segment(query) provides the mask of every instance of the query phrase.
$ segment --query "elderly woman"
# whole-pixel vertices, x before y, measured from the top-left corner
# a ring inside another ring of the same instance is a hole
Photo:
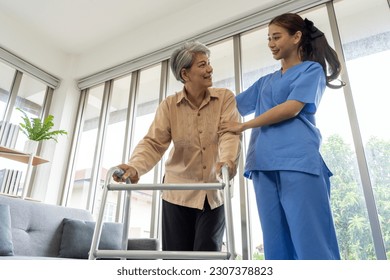
[[[234,94],[229,90],[221,88],[211,88],[213,70],[209,60],[210,51],[206,46],[198,42],[188,42],[173,52],[170,61],[171,70],[176,78],[185,85],[182,90],[162,101],[158,108],[153,122],[146,136],[139,142],[127,164],[121,164],[117,166],[126,172],[120,179],[114,175],[114,181],[124,181],[129,177],[132,183],[138,183],[139,177],[151,170],[160,160],[173,141],[173,147],[165,164],[165,183],[211,183],[216,182],[222,166],[227,163],[231,179],[236,173],[236,165],[240,150],[240,136],[230,132],[219,134],[217,132],[221,123],[239,120]],[[162,244],[163,250],[172,251],[221,251],[225,225],[222,190],[173,190],[162,192]]]

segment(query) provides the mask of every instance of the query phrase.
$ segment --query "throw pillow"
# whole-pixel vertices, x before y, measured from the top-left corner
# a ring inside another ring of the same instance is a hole
[[[87,259],[90,249],[95,226],[95,222],[78,220],[65,218],[63,221],[63,231],[59,254],[59,257],[70,258]],[[119,223],[113,223],[105,222],[103,226],[98,249],[103,250],[121,250],[123,224]]]
[[[0,204],[0,256],[12,256],[14,255],[13,248],[12,235],[11,224],[10,209],[9,205]]]

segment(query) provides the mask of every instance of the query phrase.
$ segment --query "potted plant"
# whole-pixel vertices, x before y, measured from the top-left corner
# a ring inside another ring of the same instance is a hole
[[[51,139],[57,142],[57,136],[61,135],[65,135],[68,133],[64,130],[52,130],[54,123],[53,121],[54,117],[53,115],[48,115],[43,121],[39,118],[29,118],[27,114],[21,109],[17,108],[23,115],[22,118],[23,122],[19,124],[21,132],[26,135],[28,139],[24,151],[28,153],[35,153],[39,142],[45,140],[49,140]]]

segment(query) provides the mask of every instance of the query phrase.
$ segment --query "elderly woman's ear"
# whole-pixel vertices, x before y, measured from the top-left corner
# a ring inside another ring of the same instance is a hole
[[[181,71],[181,77],[184,82],[188,81],[187,80],[187,72],[185,68],[182,68]]]

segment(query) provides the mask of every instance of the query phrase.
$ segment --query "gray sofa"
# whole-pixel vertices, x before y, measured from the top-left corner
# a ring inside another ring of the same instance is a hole
[[[39,202],[1,195],[0,196],[0,260],[5,259],[33,259],[70,258],[83,259],[87,258],[95,223],[90,212],[86,210],[65,207],[47,204]],[[99,249],[120,249],[122,229],[123,224],[117,223],[104,223]],[[128,244],[128,250],[157,250],[159,246],[157,239],[141,238],[143,239],[129,239]]]

